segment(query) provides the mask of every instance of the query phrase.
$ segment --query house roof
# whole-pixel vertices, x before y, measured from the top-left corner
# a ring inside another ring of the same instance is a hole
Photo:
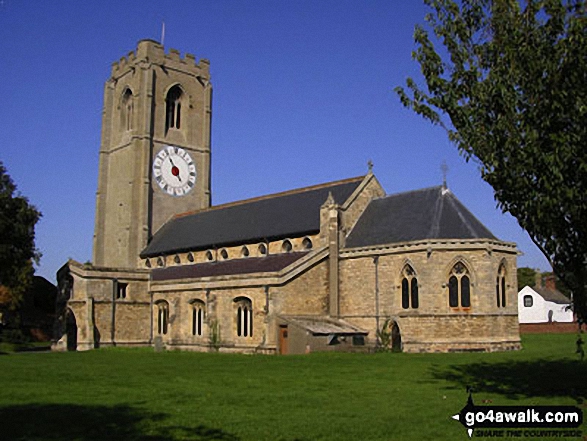
[[[345,247],[359,247],[427,239],[475,239],[480,238],[497,239],[446,187],[438,186],[430,188],[391,195],[373,200],[367,207],[348,236]]]
[[[252,258],[253,257],[195,264],[153,269],[151,276],[153,281],[159,281],[192,278],[210,277],[214,276],[259,273],[279,271],[308,254],[308,252],[292,252]]]
[[[358,187],[365,177],[353,178],[232,203],[226,204],[195,212],[175,216],[157,231],[148,245],[141,253],[142,258],[193,250],[203,249],[291,237],[317,233],[320,228],[320,208],[331,192],[337,204],[343,204]]]
[[[544,287],[539,288],[534,286],[533,290],[547,301],[549,301],[558,304],[569,304],[571,303],[570,299],[563,294],[559,290],[554,290]]]

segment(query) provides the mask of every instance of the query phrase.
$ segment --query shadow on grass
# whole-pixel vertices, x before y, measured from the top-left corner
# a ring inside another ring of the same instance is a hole
[[[78,440],[82,441],[123,440],[167,441],[183,440],[204,441],[238,441],[241,439],[219,429],[202,426],[193,427],[173,426],[165,426],[163,422],[168,416],[164,414],[147,413],[128,406],[89,406],[62,404],[32,404],[0,407],[1,440]]]
[[[441,368],[437,366],[432,368],[432,376],[438,380],[445,380],[454,384],[456,388],[472,387],[475,392],[482,392],[500,394],[512,399],[516,399],[520,397],[569,397],[581,402],[587,398],[587,363],[573,360],[535,360],[533,361],[515,361],[499,363],[474,363],[445,367]]]

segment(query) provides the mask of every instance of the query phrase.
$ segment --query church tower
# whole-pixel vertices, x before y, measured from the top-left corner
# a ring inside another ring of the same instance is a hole
[[[137,49],[113,64],[111,76],[105,86],[94,240],[93,263],[97,267],[136,268],[139,262],[139,254],[156,231],[174,214],[210,207],[211,198],[210,183],[210,148],[212,87],[210,82],[209,61],[204,59],[197,61],[191,53],[181,57],[179,52],[172,49],[166,54],[162,45],[152,40],[141,40]]]

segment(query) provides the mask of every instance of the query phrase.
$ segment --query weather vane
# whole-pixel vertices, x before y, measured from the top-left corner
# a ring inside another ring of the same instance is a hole
[[[445,161],[444,160],[441,166],[441,168],[440,166],[443,176],[443,188],[447,188],[447,175],[449,168]]]

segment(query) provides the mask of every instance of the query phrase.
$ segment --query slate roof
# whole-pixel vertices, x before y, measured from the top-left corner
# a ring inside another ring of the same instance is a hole
[[[360,247],[426,239],[496,239],[494,235],[472,214],[465,207],[449,190],[442,186],[391,195],[373,200],[360,217],[346,240],[346,247]]]
[[[320,208],[331,192],[336,203],[343,204],[358,187],[365,177],[354,178],[319,185],[218,206],[192,213],[175,216],[158,230],[148,245],[141,253],[142,258],[175,253],[270,240],[313,234],[320,231]]]
[[[208,277],[222,275],[248,274],[278,271],[288,266],[299,259],[307,255],[307,252],[291,252],[255,258],[252,257],[222,261],[201,263],[197,264],[153,269],[151,275],[153,281],[160,281],[180,279]]]

